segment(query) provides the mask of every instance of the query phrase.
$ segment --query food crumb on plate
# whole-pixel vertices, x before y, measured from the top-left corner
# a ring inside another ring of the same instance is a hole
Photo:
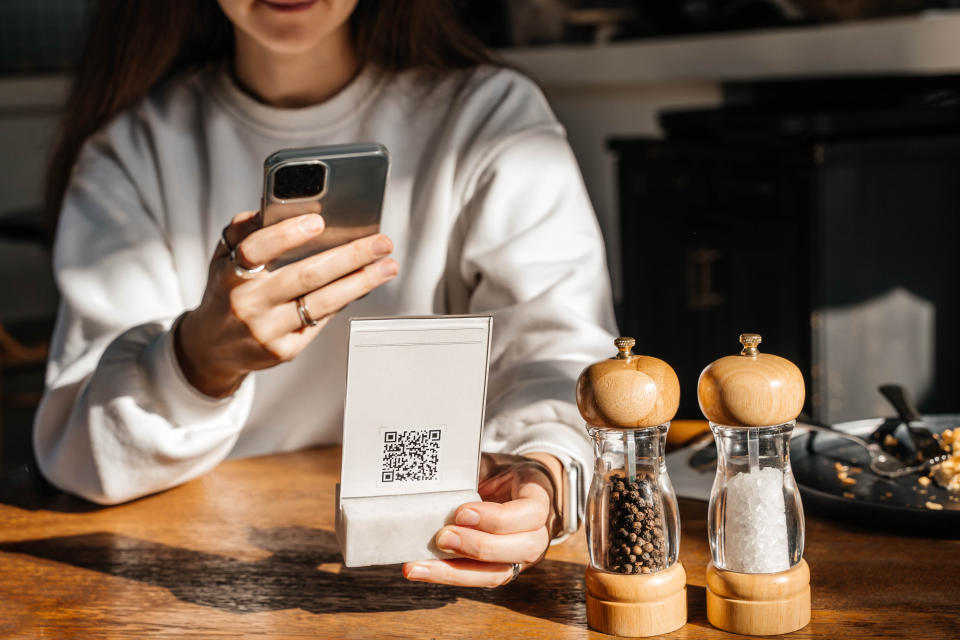
[[[861,469],[844,465],[839,462],[835,462],[834,467],[837,478],[845,485],[851,485],[856,484],[856,479],[849,476],[850,473],[859,473]]]
[[[952,454],[947,460],[932,467],[931,474],[937,484],[953,492],[960,493],[960,427],[944,430],[940,442],[942,449]]]
[[[927,501],[925,504],[925,508],[932,510],[940,510],[944,509],[942,505],[931,501]]]

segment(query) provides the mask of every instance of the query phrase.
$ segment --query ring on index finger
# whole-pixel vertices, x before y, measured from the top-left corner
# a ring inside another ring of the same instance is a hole
[[[221,233],[220,244],[227,250],[229,259],[233,265],[235,275],[244,279],[249,278],[265,269],[265,263],[252,268],[248,268],[241,265],[237,260],[236,247],[231,247],[226,237],[226,231],[227,227],[224,227]]]
[[[234,249],[230,244],[226,237],[226,233],[229,226],[229,224],[222,229],[219,242],[220,246],[222,246],[228,254],[233,253]]]
[[[509,584],[517,580],[521,572],[521,564],[516,562],[511,564],[512,572],[510,577],[504,582],[500,585],[503,586]]]

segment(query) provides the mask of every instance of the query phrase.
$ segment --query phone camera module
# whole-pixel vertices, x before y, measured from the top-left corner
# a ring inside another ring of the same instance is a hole
[[[316,163],[309,163],[305,164],[292,164],[281,167],[274,173],[273,190],[274,197],[281,200],[289,200],[307,198],[317,196],[323,191],[326,177],[326,166]]]

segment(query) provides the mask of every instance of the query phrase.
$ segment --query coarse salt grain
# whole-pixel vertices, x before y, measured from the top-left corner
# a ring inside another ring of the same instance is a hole
[[[727,570],[743,573],[771,573],[784,571],[790,568],[785,504],[783,494],[783,473],[778,469],[769,467],[753,471],[738,473],[728,482],[726,492],[724,543],[724,563]]]

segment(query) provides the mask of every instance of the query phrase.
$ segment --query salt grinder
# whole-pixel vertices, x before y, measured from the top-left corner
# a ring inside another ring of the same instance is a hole
[[[718,452],[718,466],[709,504],[708,531],[712,557],[706,572],[707,617],[716,628],[745,635],[776,635],[795,631],[807,625],[810,618],[809,568],[803,559],[804,519],[800,497],[789,461],[790,436],[805,399],[804,381],[801,372],[790,360],[759,352],[760,334],[741,334],[742,353],[724,357],[708,365],[700,375],[697,397],[714,435]]]
[[[588,366],[578,378],[577,402],[594,445],[595,469],[587,505],[586,532],[590,557],[585,579],[588,624],[602,633],[624,636],[649,636],[667,633],[686,624],[686,573],[678,560],[679,520],[676,498],[665,466],[664,449],[670,420],[675,416],[679,402],[679,381],[673,369],[660,359],[632,354],[634,339],[622,337],[616,340],[617,356]]]

